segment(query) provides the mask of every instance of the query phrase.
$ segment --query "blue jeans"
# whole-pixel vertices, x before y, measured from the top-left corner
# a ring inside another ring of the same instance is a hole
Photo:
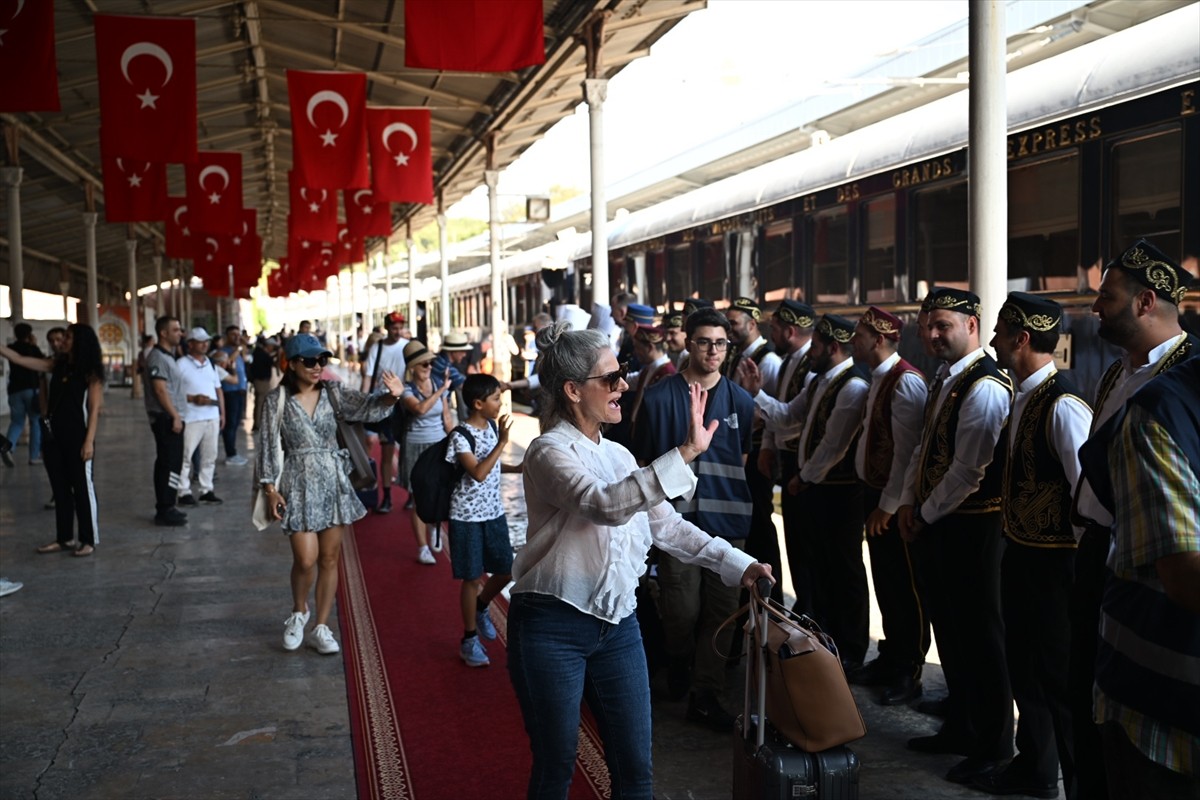
[[[527,796],[531,800],[566,800],[577,754],[581,699],[586,699],[599,727],[612,784],[613,800],[650,800],[652,795],[651,718],[649,680],[638,621],[633,614],[615,625],[586,614],[550,595],[519,593],[512,596],[508,624],[509,646],[508,667],[530,741],[533,761]]]
[[[243,422],[246,404],[246,390],[237,391],[232,390],[224,392],[226,426],[221,432],[221,437],[223,441],[226,457],[232,457],[237,455],[237,434]]]
[[[28,460],[32,461],[41,458],[41,430],[39,422],[40,412],[37,389],[26,389],[8,394],[11,415],[7,438],[16,446],[23,430],[27,416],[30,422],[29,455]]]

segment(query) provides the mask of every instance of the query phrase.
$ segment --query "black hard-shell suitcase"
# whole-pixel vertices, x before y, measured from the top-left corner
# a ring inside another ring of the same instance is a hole
[[[858,800],[859,759],[848,747],[840,746],[816,753],[808,753],[793,746],[775,730],[768,720],[761,726],[757,723],[765,718],[765,665],[760,646],[748,631],[745,651],[748,657],[745,712],[736,719],[733,747],[733,800],[789,800],[802,797],[823,800]],[[766,630],[765,612],[753,628],[754,632]],[[757,688],[752,709],[751,684]],[[751,670],[757,670],[758,680],[751,681]],[[768,594],[770,587],[762,587],[764,596]]]

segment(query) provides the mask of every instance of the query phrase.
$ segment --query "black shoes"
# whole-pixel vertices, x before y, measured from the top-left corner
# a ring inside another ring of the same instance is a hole
[[[392,512],[392,504],[390,494],[384,496],[384,498],[375,509],[376,513],[381,514],[386,514]]]
[[[1007,764],[1008,760],[992,760],[975,757],[968,757],[950,769],[945,776],[945,780],[960,784],[972,784],[1002,770]],[[1057,787],[1055,787],[1055,796],[1057,796]]]
[[[6,466],[10,468],[15,466],[15,462],[11,455],[13,444],[7,437],[0,435],[0,458]]]
[[[944,697],[940,698],[926,700],[919,703],[915,707],[918,712],[938,717],[945,718],[948,708],[948,698]]]
[[[846,676],[849,683],[856,685],[869,686],[884,685],[892,681],[896,674],[896,670],[883,663],[880,658],[876,658],[857,669],[847,672]]]
[[[216,505],[222,504],[223,500],[216,496],[214,492],[210,491],[201,495],[199,499],[201,503]]]
[[[922,685],[921,680],[910,675],[903,675],[889,683],[878,700],[881,705],[889,706],[906,704],[922,696]]]
[[[1041,783],[1016,774],[1015,770],[1010,768],[991,772],[973,780],[971,784],[972,788],[994,795],[1016,795],[1027,796],[1051,800],[1059,795],[1057,782]]]
[[[157,513],[154,518],[155,524],[159,526],[174,527],[179,527],[187,524],[187,515],[173,508],[162,512]]]
[[[177,500],[177,504],[180,506],[194,506],[197,504],[195,498],[190,493],[180,495]]]
[[[710,691],[700,691],[692,694],[686,714],[686,718],[691,721],[700,723],[720,732],[729,732],[733,730],[734,717],[722,707],[717,697]]]

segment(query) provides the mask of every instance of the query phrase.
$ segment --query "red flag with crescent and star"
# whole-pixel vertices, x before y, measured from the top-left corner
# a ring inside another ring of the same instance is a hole
[[[166,197],[165,232],[165,249],[167,258],[184,259],[193,259],[197,250],[195,244],[196,238],[191,231],[187,197]]]
[[[261,240],[257,232],[257,211],[253,209],[242,209],[240,231],[231,237],[231,243],[233,247],[233,261],[235,269],[235,285],[239,287],[256,285],[261,272],[262,260],[261,255],[262,249]]]
[[[506,72],[545,62],[545,55],[542,0],[406,0],[404,9],[405,67],[447,71]]]
[[[366,103],[366,74],[329,71],[323,72],[288,70],[287,75],[293,145],[294,171],[299,175],[304,186],[329,189],[366,188],[370,186],[367,158],[365,113]]]
[[[51,112],[60,110],[57,74],[54,28],[54,3],[50,0],[19,0],[15,3],[4,3],[0,13],[0,76],[6,76],[0,83],[0,112]]]
[[[170,163],[191,163],[197,154],[196,32],[195,19],[106,15],[97,14],[94,18],[101,124],[101,149],[106,156]]]
[[[234,255],[230,236],[225,234],[201,233],[197,243],[199,251],[193,260],[194,274],[201,278],[210,293],[220,295],[228,292],[229,278],[229,268],[232,264]]]
[[[366,259],[365,250],[365,242],[361,237],[353,235],[347,226],[341,226],[338,233],[338,249],[336,261],[339,266],[365,263]]]
[[[242,154],[238,152],[201,151],[197,155],[195,162],[186,166],[185,172],[190,223],[193,232],[213,234],[235,235],[241,231],[243,205],[242,194]]]
[[[373,185],[376,200],[417,203],[431,205],[434,201],[431,146],[430,147],[431,110],[424,108],[371,107],[367,109],[367,123],[372,167]]]
[[[392,223],[390,202],[376,200],[374,191],[370,189],[359,189],[357,190],[343,190],[343,204],[345,211],[346,221],[350,234],[359,238],[370,236],[390,236]]]
[[[335,242],[337,237],[338,217],[337,211],[338,195],[337,190],[322,188],[313,188],[302,184],[300,177],[294,169],[289,173],[290,219],[292,234],[299,238],[325,242]]]
[[[104,194],[105,218],[108,223],[118,223],[164,221],[168,213],[167,198],[167,176],[165,164],[118,158],[104,157],[102,163]]]

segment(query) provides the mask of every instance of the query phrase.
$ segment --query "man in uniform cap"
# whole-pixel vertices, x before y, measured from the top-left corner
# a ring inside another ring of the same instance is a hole
[[[847,677],[855,684],[885,686],[879,701],[885,705],[904,704],[922,694],[921,672],[930,643],[929,624],[917,586],[909,545],[900,535],[896,512],[900,506],[907,466],[918,441],[928,392],[923,374],[897,353],[903,324],[897,316],[872,305],[857,323],[851,342],[855,361],[870,372],[871,383],[855,455],[856,474],[863,485],[867,540],[877,601],[881,612],[885,639],[879,641],[879,657]]]
[[[404,315],[394,310],[385,317],[386,337],[378,341],[366,355],[367,359],[364,365],[361,390],[368,393],[372,392],[378,384],[379,375],[386,371],[402,376],[406,371],[404,349],[409,340],[402,337],[406,321]],[[377,513],[386,514],[392,510],[391,495],[392,476],[396,474],[397,436],[392,423],[394,417],[390,417],[375,428],[380,440],[381,454],[380,476],[381,500],[375,509]],[[396,409],[400,409],[400,404],[396,404]]]
[[[686,345],[686,335],[683,330],[684,324],[684,315],[682,311],[672,311],[668,310],[663,316],[662,326],[664,330],[666,352],[672,364],[678,369],[683,357]]]
[[[1002,440],[1012,396],[1011,382],[980,345],[980,302],[977,295],[961,289],[939,288],[928,299],[928,336],[933,352],[949,368],[934,383],[927,402],[921,438],[908,467],[904,493],[898,513],[901,534],[909,541],[919,541],[918,571],[930,610],[950,696],[946,720],[936,735],[910,739],[909,748],[923,752],[960,754],[968,757],[948,771],[946,780],[967,784],[1002,767],[1012,754],[1012,701],[1004,652],[1004,632],[1000,606],[999,566],[1003,547],[1001,532],[1001,483],[1007,446]]]
[[[1200,339],[1183,331],[1179,323],[1179,307],[1192,276],[1155,246],[1142,238],[1104,266],[1098,296],[1091,309],[1099,318],[1099,336],[1126,351],[1101,377],[1093,404],[1092,436],[1112,437],[1113,432],[1101,432],[1101,428],[1121,410],[1128,399],[1153,378],[1200,353]],[[1075,764],[1081,797],[1105,797],[1104,762],[1099,729],[1091,720],[1101,600],[1104,591],[1105,563],[1110,547],[1113,516],[1099,501],[1086,477],[1075,487],[1075,523],[1083,526],[1075,561],[1075,580],[1071,599],[1072,631],[1069,679],[1072,717],[1075,727]]]
[[[854,365],[850,344],[855,325],[844,317],[826,314],[818,321],[810,352],[810,364],[815,377],[802,394],[786,405],[762,390],[761,374],[752,360],[742,361],[741,380],[769,422],[778,425],[789,415],[803,419],[797,458],[797,474],[790,479],[783,491],[800,498],[801,535],[786,540],[798,611],[814,617],[834,638],[847,671],[861,666],[869,644],[869,595],[862,555],[863,515],[861,488],[854,475],[854,447],[869,387],[864,369]]]
[[[699,298],[690,298],[684,301],[683,309],[684,323],[688,316],[700,309],[707,308],[714,308],[714,303],[710,300]]]
[[[634,337],[639,327],[645,326],[650,327],[654,326],[656,313],[653,307],[637,303],[630,303],[627,307],[622,327],[624,331],[620,351],[618,355],[619,362],[629,364],[631,372],[636,373],[642,365],[636,354],[634,344]]]
[[[973,785],[989,793],[1057,797],[1060,764],[1067,798],[1076,796],[1072,745],[1073,733],[1067,688],[1070,632],[1069,602],[1076,542],[1070,519],[1072,489],[1080,474],[1078,448],[1086,441],[1092,417],[1091,410],[1077,395],[1071,380],[1057,371],[1053,355],[1059,336],[1063,309],[1054,300],[1022,292],[1012,292],[1001,307],[991,343],[1000,366],[1009,370],[1017,386],[1005,442],[1009,452],[1003,484],[1003,525],[1007,543],[1001,565],[1001,593],[1007,662],[1013,695],[1020,714],[1016,738],[1018,755],[1005,769],[981,777]]]

